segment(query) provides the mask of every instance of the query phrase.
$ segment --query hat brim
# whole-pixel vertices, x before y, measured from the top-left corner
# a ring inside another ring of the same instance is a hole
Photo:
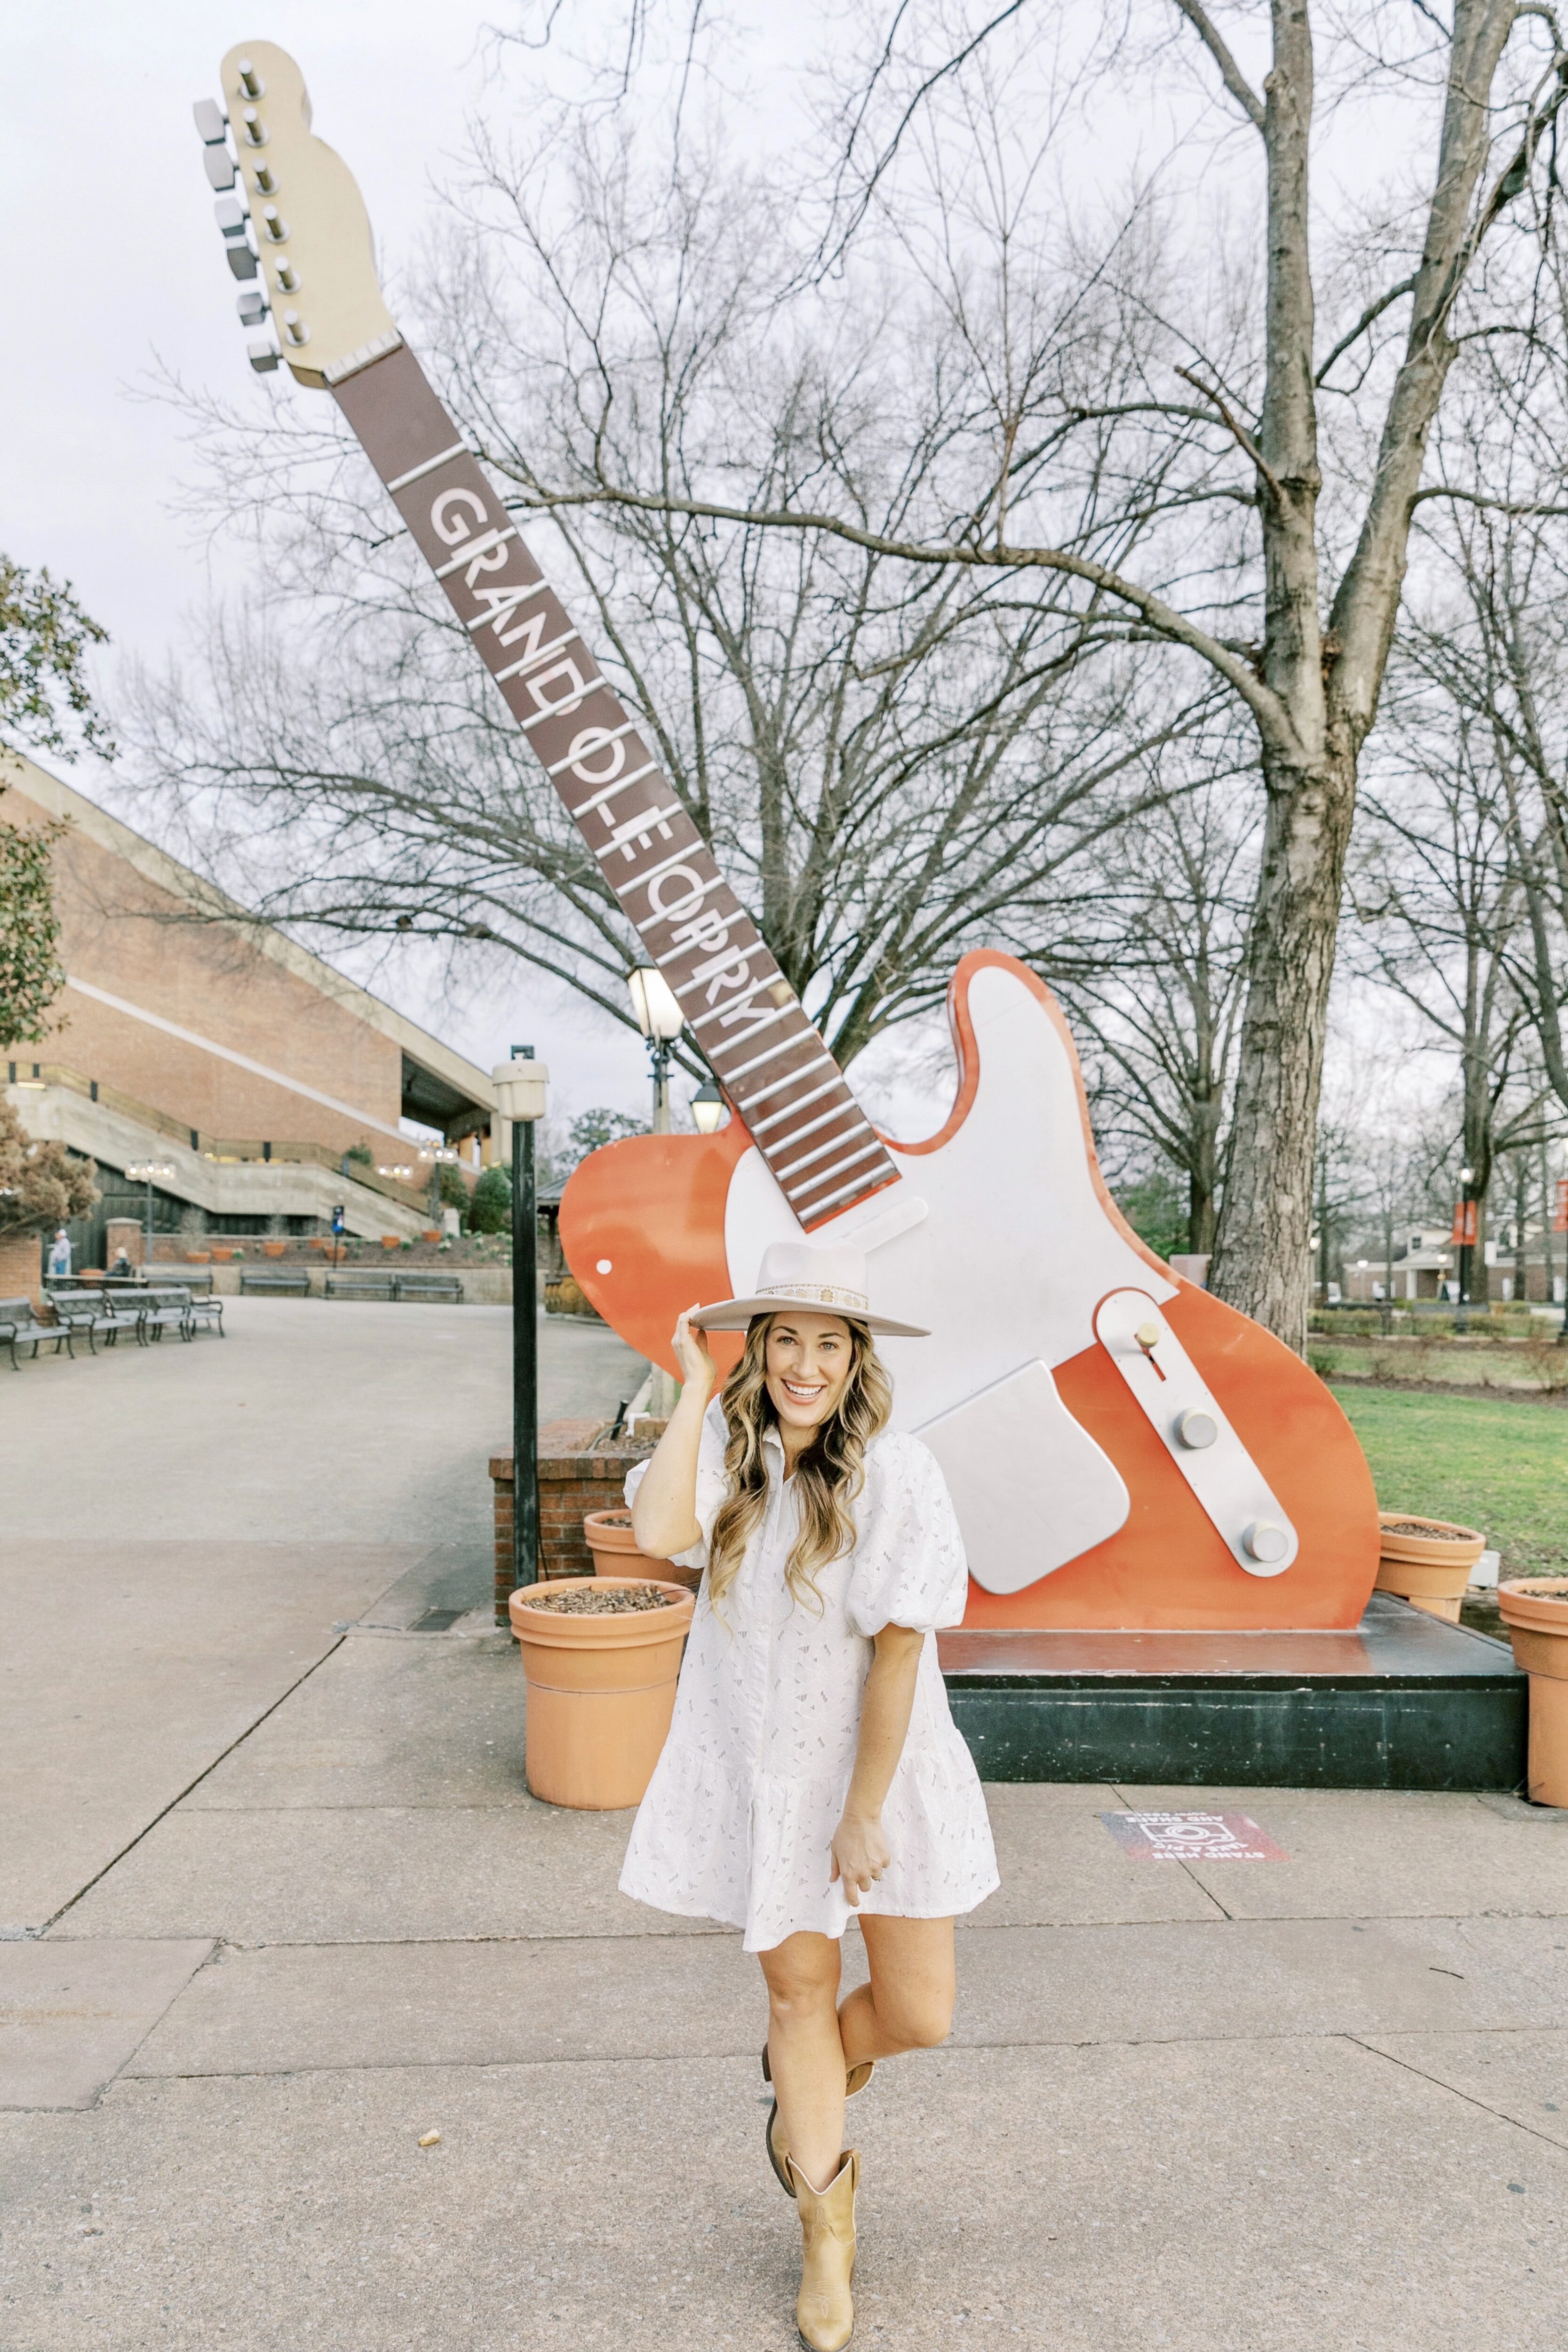
[[[691,1310],[688,1318],[689,1325],[710,1331],[745,1330],[754,1317],[795,1310],[861,1324],[875,1336],[916,1338],[931,1336],[929,1329],[869,1312],[826,1306],[818,1298],[771,1295],[731,1299]]]

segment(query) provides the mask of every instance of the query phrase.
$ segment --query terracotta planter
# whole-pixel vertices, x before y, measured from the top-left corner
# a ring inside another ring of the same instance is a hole
[[[637,1547],[629,1509],[605,1509],[584,1516],[584,1533],[594,1555],[596,1576],[634,1578],[677,1582],[695,1593],[700,1583],[700,1570],[679,1567],[674,1562],[642,1554]]]
[[[427,1244],[439,1244],[443,1237],[442,1231],[437,1228],[422,1230],[420,1238]]]
[[[1375,1589],[1396,1594],[1426,1612],[1457,1623],[1459,1620],[1461,1601],[1473,1570],[1485,1548],[1485,1536],[1475,1530],[1409,1512],[1380,1511],[1381,1557]]]
[[[216,1263],[228,1263],[235,1257],[236,1252],[231,1248],[214,1247],[210,1253],[211,1260]]]
[[[281,1241],[269,1241],[262,1243],[263,1254],[269,1259],[280,1258],[285,1255],[288,1244]]]
[[[577,1810],[620,1810],[641,1801],[668,1731],[685,1636],[689,1630],[694,1604],[691,1593],[663,1580],[621,1576],[611,1579],[561,1579],[513,1591],[509,1611],[527,1677],[526,1768],[529,1790],[542,1801]],[[670,1597],[668,1607],[623,1614],[566,1615],[532,1605],[542,1597],[609,1581],[618,1585],[656,1581]]]
[[[392,1251],[399,1249],[402,1245],[401,1237],[395,1234],[384,1234],[380,1237],[382,1244],[384,1250]]]
[[[1531,1801],[1553,1808],[1568,1808],[1568,1577],[1503,1580],[1499,1587],[1499,1611],[1510,1629],[1516,1664],[1530,1677],[1527,1770],[1527,1793]]]
[[[200,1251],[186,1252],[186,1263],[193,1265],[205,1265],[211,1261],[212,1253]]]

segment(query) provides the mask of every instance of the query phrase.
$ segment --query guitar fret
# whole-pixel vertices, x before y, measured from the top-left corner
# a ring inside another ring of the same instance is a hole
[[[522,604],[548,588],[549,583],[542,574],[539,579],[510,593],[510,601],[495,612],[481,611],[470,617],[465,625],[471,634],[489,625],[493,626],[503,617],[509,618]]]
[[[574,628],[570,628],[565,634],[501,670],[492,673],[498,684],[501,684],[511,678],[537,667],[547,658],[565,646],[580,639],[580,633]]]
[[[629,719],[615,729],[600,734],[595,743],[585,751],[571,752],[562,759],[547,766],[544,772],[552,780],[567,769],[607,748],[613,743],[636,731],[640,722]],[[542,580],[539,586],[547,584]]]
[[[795,1113],[843,1086],[841,1075],[835,1077],[795,1103],[787,1106],[759,1124],[753,1125],[748,1115],[745,1122],[754,1139],[768,1129],[792,1118]],[[811,1073],[804,1068],[760,1090],[742,1105],[743,1115],[757,1104]]]
[[[837,1150],[847,1139],[845,1135],[837,1135],[831,1138],[797,1160],[776,1167],[774,1171],[782,1181],[784,1174],[794,1174]],[[827,1123],[831,1118],[843,1115],[841,1111],[826,1115],[824,1119],[813,1123],[813,1129]],[[805,1139],[798,1135],[792,1139],[792,1142],[797,1142]]]
[[[673,803],[662,808],[656,806],[629,816],[615,828],[603,845],[592,845],[602,863],[617,849],[628,863],[633,858],[633,843],[649,843],[654,831],[659,831],[665,838],[670,838],[669,825],[686,814],[678,804]]]
[[[444,564],[434,568],[434,575],[437,581],[445,581],[447,576],[473,561],[477,556],[519,536],[516,525],[503,529],[494,528],[469,541]]]
[[[729,999],[693,1019],[689,1024],[694,1031],[715,1021],[727,1017],[737,1007],[760,993],[779,984],[777,981],[765,976],[754,982],[747,988],[731,995]],[[677,987],[674,992],[679,996],[689,992],[701,983],[692,981]],[[755,950],[746,950],[739,952],[747,958]]]
[[[883,1148],[874,1137],[872,1141],[841,1160],[835,1166],[808,1180],[802,1184],[783,1187],[793,1204],[798,1199],[804,1199],[828,1184],[862,1160],[879,1153]]]
[[[623,895],[637,887],[647,886],[672,868],[684,864],[692,864],[707,854],[700,842],[695,842],[668,855],[643,872],[615,878],[617,890]],[[723,877],[716,872],[710,880],[700,887],[702,892],[721,885]]]
[[[779,1042],[765,1052],[738,1068],[724,1074],[726,1084],[731,1084],[803,1041],[805,1035],[811,1033],[808,1028]],[[792,1006],[776,1012],[761,1020],[747,1035],[755,1035],[761,1028],[771,1026],[786,1017],[795,1009]],[[728,1047],[743,1044],[745,1040],[737,1038],[724,1041],[724,1046],[715,1050],[721,1051]]]
[[[796,1130],[793,1136],[782,1139],[769,1150],[786,1150],[850,1112],[858,1118],[863,1117],[858,1105],[851,1099],[837,1105]]]
[[[395,496],[458,456],[468,454],[466,444],[460,440],[452,446],[384,484],[388,493]]]
[[[649,774],[657,772],[657,762],[649,761],[643,766],[605,786],[583,803],[569,808],[569,813],[577,823],[599,807]]]
[[[607,684],[602,677],[596,676],[573,693],[559,702],[547,706],[530,718],[519,717],[519,724],[524,733],[531,734],[534,729],[550,719],[568,715],[579,708],[590,694]]]
[[[899,1171],[889,1161],[887,1174],[878,1176],[874,1183],[868,1184],[864,1176],[856,1178],[826,1199],[816,1203],[808,1213],[820,1220],[830,1210],[843,1202],[860,1197],[867,1192],[874,1191],[885,1183],[898,1181]]]

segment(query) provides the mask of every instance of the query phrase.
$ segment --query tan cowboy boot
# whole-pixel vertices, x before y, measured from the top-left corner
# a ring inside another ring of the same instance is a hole
[[[816,2192],[793,2162],[786,2158],[803,2229],[803,2271],[796,2304],[797,2328],[803,2344],[812,2352],[841,2352],[854,2331],[854,2310],[850,2289],[856,2260],[855,2204],[858,2175],[858,2151],[845,2151],[836,2175],[825,2192]]]
[[[776,2097],[771,2108],[765,2129],[765,2142],[770,2163],[781,2185],[791,2198],[795,2194],[789,2176],[787,2139]],[[853,2096],[865,2087],[871,2078],[876,2062],[863,2061],[847,2070],[846,2098]],[[771,2065],[765,2044],[762,2059],[764,2084],[772,2084]]]

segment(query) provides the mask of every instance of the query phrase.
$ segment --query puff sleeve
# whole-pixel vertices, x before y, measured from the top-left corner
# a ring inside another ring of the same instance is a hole
[[[940,1466],[928,1448],[914,1437],[902,1434],[879,1439],[867,1460],[868,1490],[847,1597],[847,1617],[855,1633],[872,1638],[890,1623],[928,1633],[961,1622],[967,1601],[967,1564],[956,1517]]]
[[[689,1549],[668,1556],[677,1565],[695,1570],[706,1570],[714,1519],[726,1493],[724,1457],[727,1443],[727,1431],[719,1402],[715,1399],[705,1413],[699,1450],[695,1488],[695,1512],[700,1531],[699,1541]],[[636,1464],[626,1478],[624,1492],[626,1505],[631,1506],[649,1464],[646,1461]]]

